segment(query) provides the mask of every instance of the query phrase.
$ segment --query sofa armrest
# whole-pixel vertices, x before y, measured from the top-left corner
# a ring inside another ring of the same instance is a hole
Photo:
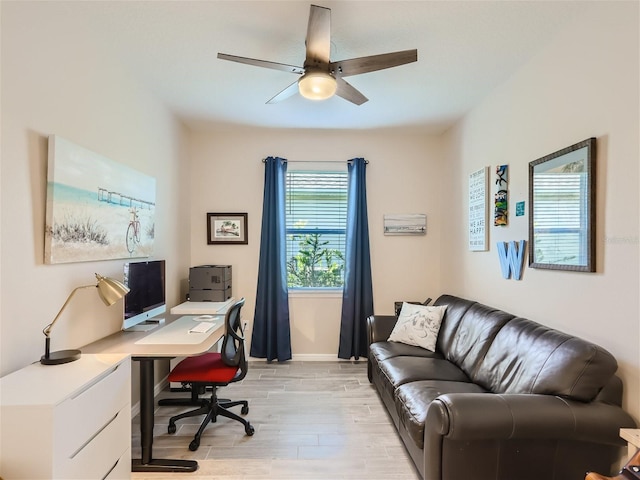
[[[430,402],[425,423],[423,459],[425,480],[442,480],[444,471],[452,472],[452,464],[475,465],[477,478],[495,478],[496,469],[514,469],[513,456],[500,454],[512,448],[519,449],[530,442],[532,448],[530,452],[519,451],[517,463],[532,461],[541,454],[540,445],[548,443],[551,450],[562,445],[583,445],[565,459],[561,459],[563,468],[573,468],[572,476],[554,477],[557,465],[545,465],[539,478],[579,478],[574,474],[586,464],[585,459],[597,451],[594,460],[599,469],[606,470],[614,461],[624,442],[619,436],[619,428],[632,427],[636,423],[620,407],[600,402],[583,403],[549,395],[522,394],[463,393],[442,395]],[[470,450],[459,445],[487,445],[487,449],[479,448],[470,456]],[[570,461],[576,462],[571,467],[564,464]],[[453,446],[448,449],[449,441]],[[480,471],[481,464],[485,469]]]
[[[443,394],[430,403],[425,426],[425,443],[443,437],[456,440],[489,439],[503,440],[528,438],[576,440],[609,445],[625,445],[624,441],[619,437],[619,428],[635,428],[635,421],[620,407],[599,402],[583,403],[549,395],[517,394],[465,394]]]
[[[392,315],[370,315],[367,319],[368,346],[375,342],[386,341],[390,335],[396,323],[398,318]]]
[[[392,315],[372,315],[367,318],[367,373],[369,381],[373,384],[372,369],[372,365],[370,355],[370,345],[375,342],[386,341],[389,337],[397,321],[397,317]]]

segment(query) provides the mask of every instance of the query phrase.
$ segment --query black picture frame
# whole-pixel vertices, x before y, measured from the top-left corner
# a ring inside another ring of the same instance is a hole
[[[248,217],[247,213],[207,213],[207,244],[212,245],[231,245],[233,244],[244,245],[248,244],[248,233],[247,229]]]

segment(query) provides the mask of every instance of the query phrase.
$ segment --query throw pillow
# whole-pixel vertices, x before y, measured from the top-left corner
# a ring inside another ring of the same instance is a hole
[[[447,306],[427,306],[411,304],[404,302],[398,320],[388,339],[389,341],[398,342],[421,347],[431,351],[435,351],[438,334],[442,320]]]

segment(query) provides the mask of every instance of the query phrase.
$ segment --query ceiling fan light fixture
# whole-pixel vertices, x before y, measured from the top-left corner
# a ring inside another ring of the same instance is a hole
[[[336,79],[327,72],[319,71],[311,71],[305,73],[298,81],[299,93],[305,98],[313,100],[324,100],[330,98],[336,93],[337,87]]]

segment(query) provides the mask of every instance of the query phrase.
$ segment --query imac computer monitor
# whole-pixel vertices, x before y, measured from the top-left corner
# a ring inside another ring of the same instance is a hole
[[[130,291],[124,298],[124,314],[123,329],[128,329],[166,311],[165,292],[165,261],[161,260],[151,261],[129,262],[124,264],[124,284],[129,287]]]

